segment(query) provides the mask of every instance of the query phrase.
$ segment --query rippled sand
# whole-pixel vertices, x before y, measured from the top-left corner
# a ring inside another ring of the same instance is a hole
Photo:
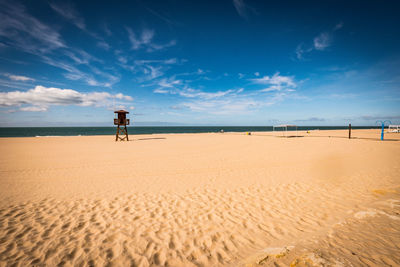
[[[346,139],[347,131],[325,131],[299,132],[300,138],[283,138],[273,133],[254,133],[250,136],[240,133],[208,134],[172,134],[132,136],[133,142],[115,143],[112,136],[28,138],[0,138],[0,265],[77,266],[273,266],[399,266],[400,260],[400,134],[387,134],[389,141],[379,142],[379,130],[357,130],[352,132],[357,139]]]

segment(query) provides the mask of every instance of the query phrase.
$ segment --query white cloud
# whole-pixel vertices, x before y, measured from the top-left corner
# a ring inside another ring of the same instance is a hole
[[[331,34],[330,34],[326,32],[321,33],[321,34],[314,38],[314,48],[317,50],[323,51],[324,50],[331,45],[332,39]]]
[[[170,92],[171,91],[162,88],[158,88],[153,91],[154,93],[165,94],[169,94]]]
[[[30,81],[34,81],[34,79],[29,77],[17,75],[7,74],[2,74],[12,80],[17,81],[24,81],[22,82]]]
[[[119,93],[114,96],[116,99],[131,101],[133,101],[133,98],[130,96],[124,95],[121,93]]]
[[[259,72],[255,72],[254,75],[258,77],[260,74]]]
[[[27,107],[22,107],[21,106],[20,111],[35,112],[42,112],[47,111],[47,107],[39,106],[29,106]]]
[[[0,92],[0,107],[14,107],[22,106],[19,110],[26,111],[46,111],[50,105],[67,105],[90,106],[106,106],[110,104],[111,100],[116,99],[127,101],[133,101],[132,97],[121,94],[112,95],[107,92],[99,92],[81,93],[75,90],[70,89],[48,88],[41,86],[36,86],[36,87],[27,91]]]
[[[278,91],[284,90],[289,91],[294,91],[294,88],[297,86],[292,76],[283,76],[279,74],[279,71],[272,76],[265,76],[261,78],[259,78],[251,79],[251,81],[257,84],[267,85],[271,85],[270,86],[261,90],[261,92]]]
[[[307,46],[302,43],[297,46],[295,51],[297,59],[299,60],[303,60],[304,58],[304,54],[312,52],[314,50],[323,51],[327,49],[328,47],[332,45],[333,39],[333,33],[340,29],[344,26],[344,22],[337,23],[330,31],[326,31],[321,33],[313,39],[313,44],[311,45],[307,45]]]

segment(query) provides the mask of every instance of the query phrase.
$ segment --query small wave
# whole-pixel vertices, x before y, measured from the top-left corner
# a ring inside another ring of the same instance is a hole
[[[34,137],[63,137],[61,136],[49,136],[51,135],[43,136],[38,135]]]
[[[42,135],[37,135],[34,137],[67,137],[80,136],[84,136],[80,134],[78,135],[46,135],[40,136]]]

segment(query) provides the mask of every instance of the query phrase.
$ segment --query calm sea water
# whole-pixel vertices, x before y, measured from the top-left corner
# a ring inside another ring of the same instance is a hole
[[[116,131],[116,127],[25,127],[8,127],[6,128],[0,128],[0,137],[29,137],[52,136],[76,136],[83,135],[81,136],[96,135],[114,135]],[[156,127],[128,127],[128,134],[146,134],[169,133],[196,133],[219,132],[222,130],[225,132],[246,132],[269,131],[273,130],[273,126],[196,126]],[[313,130],[317,129],[322,130],[349,129],[347,126],[299,126],[297,130]],[[365,129],[378,128],[380,127],[371,126],[359,127],[353,126],[352,129]]]

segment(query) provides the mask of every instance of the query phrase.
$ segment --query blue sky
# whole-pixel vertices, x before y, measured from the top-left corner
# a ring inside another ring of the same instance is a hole
[[[396,1],[265,1],[239,0],[211,1],[6,1],[0,0],[0,126],[112,126],[113,109],[127,109],[135,125],[272,125],[282,123],[294,123],[300,125],[375,125],[376,120],[387,119],[400,125],[400,15],[400,3]]]

